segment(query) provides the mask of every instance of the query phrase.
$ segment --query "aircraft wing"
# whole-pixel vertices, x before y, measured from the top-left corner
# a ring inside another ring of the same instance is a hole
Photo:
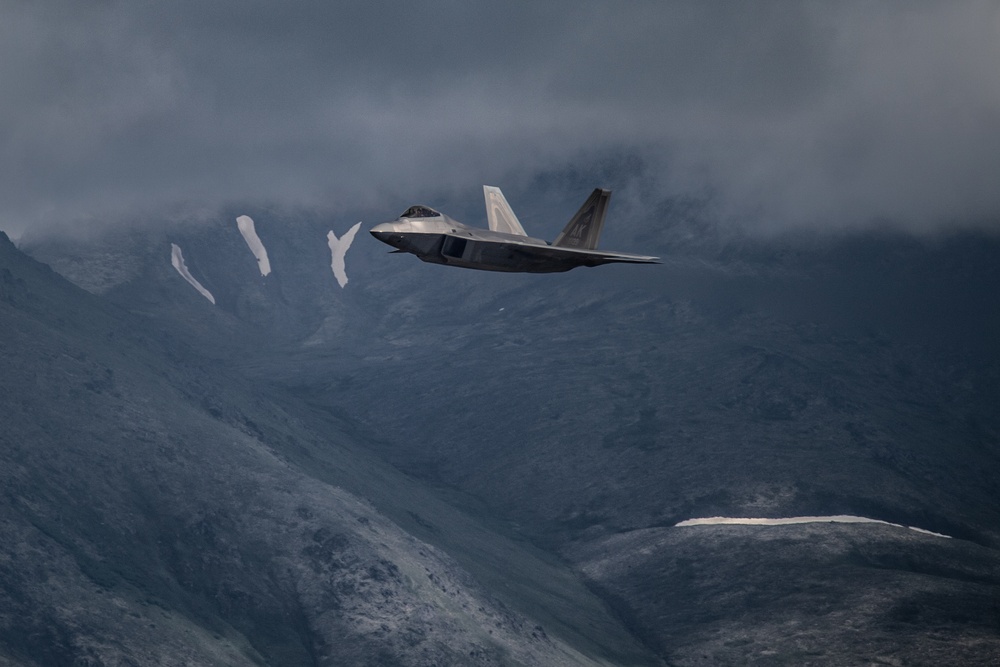
[[[660,264],[659,257],[635,255],[635,254],[558,247],[549,245],[519,244],[514,246],[515,252],[537,258],[548,258],[561,261],[575,262],[587,266],[594,266],[609,263],[637,263]]]

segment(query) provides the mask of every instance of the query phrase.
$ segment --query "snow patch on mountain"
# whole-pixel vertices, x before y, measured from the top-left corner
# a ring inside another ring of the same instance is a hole
[[[214,305],[216,302],[214,296],[196,279],[192,276],[185,262],[181,248],[177,245],[171,242],[171,263],[178,273],[202,295]]]
[[[708,525],[746,525],[769,526],[812,523],[872,523],[910,529],[924,534],[951,539],[949,536],[919,528],[863,517],[848,515],[833,515],[829,516],[810,516],[779,518],[746,518],[716,517],[698,518],[682,521],[676,524],[675,527],[682,527]]]
[[[348,278],[346,274],[345,259],[346,252],[350,247],[359,228],[360,229],[361,221],[350,228],[339,240],[333,231],[330,231],[327,236],[329,246],[331,253],[331,268],[334,275],[339,284],[343,288],[347,284]]]
[[[257,260],[259,267],[262,276],[267,276],[271,271],[269,260],[266,249],[256,232],[254,222],[249,216],[241,215],[236,219],[239,230],[251,251]]]

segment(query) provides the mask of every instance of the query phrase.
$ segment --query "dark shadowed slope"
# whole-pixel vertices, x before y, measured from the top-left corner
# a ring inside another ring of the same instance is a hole
[[[349,289],[334,286],[320,253],[326,221],[306,215],[256,220],[275,271],[266,281],[244,275],[257,269],[246,248],[227,249],[233,226],[227,221],[172,230],[203,276],[223,297],[213,309],[166,264],[167,231],[156,230],[129,252],[143,271],[99,286],[109,300],[144,313],[262,383],[281,383],[311,409],[481,521],[571,561],[637,635],[664,659],[677,664],[837,664],[876,661],[935,665],[950,650],[967,662],[990,662],[1000,656],[1000,612],[997,608],[1000,474],[1000,294],[995,287],[1000,245],[990,236],[921,240],[892,235],[797,241],[712,237],[683,206],[648,224],[651,253],[665,256],[663,267],[617,267],[543,278],[483,275],[424,265],[360,244],[348,258]],[[706,526],[675,528],[676,522],[695,517],[785,517],[843,513],[951,535],[952,540],[881,524],[760,527]],[[73,263],[92,277],[121,239],[109,238],[69,249],[37,248],[58,267]],[[459,539],[452,552],[473,572],[480,553]],[[210,331],[233,332],[223,345],[213,342]],[[433,533],[414,518],[408,528]]]
[[[598,664],[606,655],[616,662],[648,662],[641,650],[563,566],[486,531],[387,467],[359,452],[335,426],[283,406],[218,365],[156,332],[147,322],[79,289],[17,250],[0,236],[0,392],[3,543],[0,547],[0,658],[15,664],[267,664],[271,665]],[[536,589],[497,597],[443,550],[400,529],[388,514],[420,525],[440,543],[456,542],[457,530],[469,535],[465,550],[481,549],[480,575],[493,587],[516,571],[518,587],[526,571],[543,580]],[[560,603],[584,610],[583,616],[559,625]],[[370,491],[376,505],[343,487]],[[573,636],[573,645],[559,638],[561,631]]]

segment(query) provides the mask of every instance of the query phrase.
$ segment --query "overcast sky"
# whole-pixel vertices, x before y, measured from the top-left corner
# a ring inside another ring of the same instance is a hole
[[[354,208],[421,199],[424,191],[466,191],[477,197],[482,183],[513,187],[540,170],[554,170],[608,153],[638,155],[664,195],[714,193],[722,212],[741,224],[771,228],[851,227],[886,221],[918,230],[974,223],[1000,229],[1000,2],[683,2],[505,2],[480,6],[465,2],[158,2],[0,1],[0,228],[16,233],[56,221],[135,217],[180,205],[207,208],[242,201]]]

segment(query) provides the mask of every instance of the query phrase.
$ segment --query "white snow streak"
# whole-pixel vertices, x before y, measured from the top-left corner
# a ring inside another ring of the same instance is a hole
[[[361,221],[349,229],[339,240],[332,230],[327,235],[328,241],[328,245],[331,251],[331,267],[334,275],[339,284],[342,288],[347,284],[348,278],[346,274],[345,261],[345,255],[352,243],[361,223]]]
[[[242,215],[237,218],[238,228],[251,251],[257,260],[262,276],[267,276],[271,271],[270,265],[266,249],[255,231],[254,221],[248,216]]]
[[[951,539],[949,536],[919,528],[892,523],[885,521],[849,515],[834,515],[830,516],[809,516],[782,518],[744,518],[714,517],[690,519],[677,523],[676,527],[731,524],[768,526],[812,523],[872,523],[910,529],[924,534]]]
[[[213,304],[216,303],[213,295],[193,277],[187,267],[180,247],[175,244],[171,243],[171,262],[173,266],[181,276],[201,294]]]

